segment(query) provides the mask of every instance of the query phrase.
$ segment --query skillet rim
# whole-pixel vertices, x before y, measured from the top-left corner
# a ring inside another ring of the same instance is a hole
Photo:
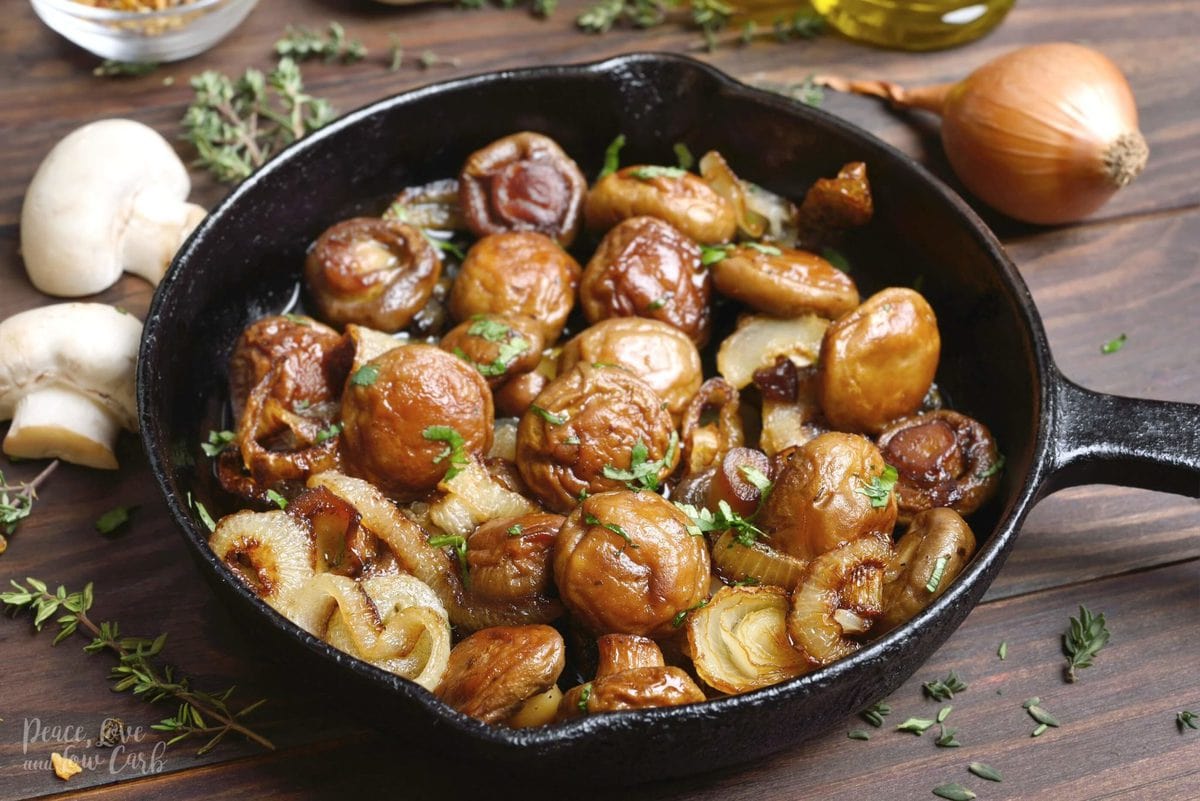
[[[1059,382],[1041,320],[1025,282],[993,232],[959,195],[915,160],[864,129],[830,113],[745,84],[704,62],[674,53],[638,52],[590,62],[505,69],[434,83],[377,100],[351,112],[279,152],[217,204],[178,251],[153,298],[146,320],[137,366],[137,392],[141,438],[153,474],[176,526],[208,574],[245,605],[253,607],[270,625],[335,668],[348,669],[373,689],[398,694],[435,723],[448,723],[460,735],[512,750],[528,749],[540,755],[571,748],[593,735],[637,736],[663,722],[686,725],[687,721],[714,718],[741,708],[802,701],[855,672],[868,673],[896,654],[912,650],[916,632],[945,615],[976,590],[982,595],[1011,550],[1020,525],[1046,485],[1055,423],[1054,388]],[[169,449],[156,444],[167,439],[153,411],[161,393],[151,367],[160,357],[158,331],[167,297],[182,281],[194,252],[203,245],[241,197],[326,139],[375,116],[423,99],[483,88],[499,82],[592,77],[613,80],[639,66],[661,67],[663,63],[702,73],[721,93],[745,99],[780,114],[824,129],[895,161],[950,209],[972,239],[986,252],[1030,339],[1034,369],[1030,379],[1036,395],[1035,426],[1029,469],[985,543],[950,589],[914,618],[831,665],[796,678],[751,692],[675,707],[634,710],[586,717],[545,727],[514,729],[486,724],[452,709],[419,685],[350,656],[300,628],[255,595],[222,564],[207,545],[208,532],[200,526],[172,482]]]

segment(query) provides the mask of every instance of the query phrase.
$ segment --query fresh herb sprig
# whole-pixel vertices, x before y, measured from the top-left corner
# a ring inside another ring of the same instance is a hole
[[[271,741],[247,726],[243,720],[266,702],[262,699],[237,709],[230,706],[233,686],[216,694],[194,689],[188,677],[177,675],[172,666],[160,664],[160,655],[166,641],[165,633],[153,639],[122,635],[116,622],[95,623],[87,614],[93,603],[93,586],[90,582],[80,592],[68,593],[62,585],[52,592],[46,583],[28,577],[24,583],[11,582],[14,589],[0,594],[0,600],[12,614],[31,612],[35,629],[40,631],[51,618],[61,627],[52,644],[56,645],[76,634],[93,639],[83,648],[88,654],[110,651],[119,660],[110,673],[114,691],[131,693],[150,703],[172,701],[181,704],[176,714],[152,725],[152,729],[172,734],[169,745],[194,737],[209,737],[197,754],[208,753],[231,732],[239,734],[269,750],[275,750]]]
[[[677,432],[672,432],[666,451],[661,459],[650,461],[648,448],[640,438],[631,449],[631,463],[628,469],[617,468],[611,465],[605,465],[601,473],[608,479],[625,482],[628,488],[634,490],[645,489],[656,492],[659,488],[659,478],[661,473],[673,465],[678,447],[679,438]]]
[[[331,21],[325,35],[304,27],[288,26],[283,37],[275,42],[274,51],[278,56],[291,58],[298,62],[319,57],[328,63],[338,61],[349,63],[361,60],[367,56],[367,50],[361,41],[348,39],[344,28],[339,22]]]
[[[58,466],[58,460],[53,460],[31,481],[13,485],[6,484],[4,474],[0,471],[0,555],[7,549],[7,536],[12,536],[21,522],[29,516],[37,499],[37,491],[45,482]]]
[[[191,83],[195,96],[182,121],[185,138],[197,151],[196,164],[210,171],[219,181],[236,182],[249,176],[279,149],[324,126],[335,117],[328,102],[305,93],[301,70],[292,58],[284,56],[269,74],[249,68],[237,80],[211,69],[193,77]]]
[[[764,532],[743,516],[732,510],[727,501],[721,500],[718,504],[718,511],[714,513],[706,508],[698,508],[690,504],[676,502],[676,506],[692,520],[687,529],[694,536],[700,536],[706,533],[730,530],[734,531],[734,543],[748,547],[754,544],[759,538],[764,536]]]
[[[1110,636],[1103,613],[1095,615],[1081,604],[1078,618],[1070,617],[1069,629],[1062,635],[1062,647],[1066,659],[1065,678],[1067,682],[1074,683],[1077,678],[1077,671],[1086,668],[1091,667],[1096,656],[1109,641]]]
[[[461,576],[465,587],[470,587],[469,563],[467,558],[468,544],[465,537],[458,535],[442,535],[428,538],[428,544],[438,548],[448,547],[452,549],[458,562]]]

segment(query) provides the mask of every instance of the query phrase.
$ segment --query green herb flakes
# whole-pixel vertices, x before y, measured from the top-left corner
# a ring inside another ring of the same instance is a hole
[[[657,165],[647,165],[635,168],[628,173],[632,177],[642,181],[648,181],[661,178],[674,179],[678,179],[688,175],[687,171],[677,167],[673,167]]]
[[[890,465],[885,465],[883,472],[878,476],[872,477],[870,484],[860,479],[860,486],[854,490],[859,494],[866,496],[870,501],[871,508],[884,508],[888,506],[890,496],[899,477],[896,468]]]
[[[970,801],[977,798],[975,793],[961,784],[955,783],[947,783],[933,788],[932,792],[935,796],[952,801]]]
[[[317,433],[315,440],[315,444],[320,444],[341,434],[343,427],[342,423],[333,423],[328,427]]]
[[[691,170],[695,164],[695,158],[686,144],[682,142],[676,142],[673,147],[677,162],[679,168],[686,171]]]
[[[1030,736],[1035,738],[1040,736],[1048,730],[1048,724],[1039,724],[1033,731]]]
[[[747,247],[768,256],[782,256],[782,251],[777,247],[764,244],[757,242],[749,242],[745,244]]]
[[[204,454],[210,457],[215,457],[233,445],[236,439],[236,435],[234,431],[226,430],[218,431],[210,430],[208,436],[207,442],[201,443],[201,448]]]
[[[656,492],[659,488],[659,476],[664,470],[668,470],[674,464],[678,447],[678,434],[672,431],[666,452],[660,460],[649,461],[649,450],[640,438],[631,449],[630,467],[626,469],[617,468],[606,464],[601,472],[605,477],[613,480],[625,482],[627,487],[634,490],[645,489]]]
[[[876,728],[882,727],[884,720],[892,711],[890,706],[882,700],[865,709],[859,713],[864,720]]]
[[[430,537],[427,541],[429,545],[440,548],[447,547],[452,549],[458,562],[460,573],[465,586],[469,587],[470,582],[469,565],[467,557],[468,545],[465,537],[457,535],[443,535]]]
[[[377,365],[368,363],[360,367],[353,375],[350,382],[355,386],[368,387],[372,385],[377,381],[380,369]]]
[[[549,411],[536,404],[530,404],[530,410],[552,425],[561,426],[567,422],[568,417],[565,413],[561,414],[556,414]]]
[[[973,774],[983,779],[999,783],[1002,782],[1002,777],[999,771],[981,762],[970,762],[967,769]]]
[[[651,302],[647,307],[647,311],[655,311],[664,307],[673,298],[673,293],[669,292]]]
[[[286,510],[289,501],[280,493],[273,489],[268,489],[265,496],[281,510]]]
[[[1078,618],[1070,617],[1068,630],[1062,637],[1062,646],[1067,663],[1065,670],[1066,681],[1073,683],[1077,678],[1077,670],[1091,667],[1096,656],[1109,641],[1110,633],[1107,628],[1104,614],[1094,615],[1085,607],[1080,605]]]
[[[950,704],[941,708],[936,716],[936,720],[939,724],[944,722],[951,712],[953,708]]]
[[[137,510],[139,506],[117,506],[104,513],[95,521],[94,526],[97,532],[103,535],[108,535],[116,532],[129,522],[133,513]]]
[[[847,737],[852,740],[869,741],[870,739],[870,734],[868,731],[860,729],[855,729],[847,732]]]
[[[1037,722],[1044,725],[1054,727],[1059,727],[1060,723],[1054,716],[1038,704],[1029,704],[1026,708],[1029,715]]]
[[[203,503],[193,498],[190,492],[187,495],[188,504],[195,510],[202,523],[207,527],[210,532],[215,531],[217,525]]]
[[[935,701],[945,701],[953,698],[955,694],[967,690],[967,685],[957,676],[955,672],[951,671],[946,679],[940,681],[926,682],[922,684],[923,692],[931,699]]]
[[[932,593],[936,592],[941,582],[945,569],[949,561],[949,557],[941,556],[936,559],[935,564],[925,588],[927,592]]]
[[[1104,343],[1100,349],[1101,353],[1106,355],[1118,352],[1124,347],[1127,342],[1128,337],[1125,333],[1121,333],[1120,335]]]
[[[522,524],[514,524],[507,529],[506,533],[509,538],[515,538],[520,537],[524,534]]]
[[[1006,660],[1008,651],[1008,646],[1007,641],[1002,641],[999,646],[997,652],[998,657],[1002,661]]]
[[[422,433],[423,439],[447,443],[445,449],[432,459],[435,464],[449,458],[449,466],[442,480],[449,481],[456,477],[467,465],[469,461],[465,448],[466,443],[463,437],[451,426],[428,426]]]
[[[672,619],[672,626],[675,628],[680,628],[686,620],[689,613],[696,610],[703,608],[708,605],[710,599],[704,599],[691,607],[681,610],[674,615]]]
[[[851,268],[850,263],[844,255],[838,250],[832,247],[824,247],[821,252],[822,257],[837,269],[844,273],[851,273]]]
[[[917,735],[921,735],[935,724],[934,720],[911,717],[896,727],[897,731],[909,732]]]
[[[605,151],[603,166],[598,178],[603,178],[615,172],[619,169],[620,160],[620,152],[626,143],[626,138],[624,134],[618,134],[608,146]]]
[[[630,536],[620,525],[603,522],[591,514],[586,514],[583,521],[590,526],[600,526],[617,535],[624,539],[628,547],[639,548]]]
[[[585,715],[589,714],[588,702],[589,702],[592,692],[592,683],[589,682],[582,687],[579,698],[577,703],[577,707],[581,713]]]
[[[1176,724],[1181,734],[1186,732],[1187,729],[1195,730],[1200,729],[1200,715],[1187,709],[1177,713],[1175,718]]]
[[[996,475],[1004,469],[1006,462],[1005,454],[1000,453],[995,461],[984,470],[976,474],[979,479],[986,479]]]
[[[722,245],[701,245],[701,262],[702,266],[710,266],[728,257],[731,247]]]

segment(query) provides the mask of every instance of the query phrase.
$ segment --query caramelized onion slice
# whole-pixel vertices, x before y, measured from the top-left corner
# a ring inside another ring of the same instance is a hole
[[[866,611],[873,606],[877,609],[882,607],[882,598],[870,599],[864,597],[864,588],[873,586],[881,593],[882,583],[871,579],[872,572],[882,575],[889,565],[893,555],[890,545],[879,537],[867,534],[820,555],[809,564],[802,581],[793,594],[786,627],[794,642],[816,665],[827,665],[854,652],[860,645],[849,637],[844,624],[851,624],[855,634],[865,631]],[[853,618],[844,615],[845,609],[855,613]]]
[[[803,560],[774,549],[760,542],[744,545],[736,542],[734,532],[730,530],[721,534],[714,544],[712,550],[712,563],[718,574],[729,581],[755,580],[762,584],[791,590],[799,583],[804,574],[806,564]]]
[[[316,579],[337,602],[337,608],[329,622],[324,638],[332,645],[381,668],[409,679],[430,690],[436,689],[445,673],[451,649],[451,632],[446,610],[429,587],[410,575],[375,576],[359,582],[340,576],[325,574]]]
[[[724,587],[713,596],[707,605],[691,614],[687,632],[688,644],[697,674],[708,685],[722,692],[736,694],[775,684],[808,671],[811,666],[803,653],[792,646],[788,635],[786,622],[789,606],[786,590],[778,587]]]
[[[744,318],[736,330],[722,342],[717,355],[717,369],[725,379],[737,389],[742,389],[753,381],[755,371],[774,365],[778,356],[785,356],[798,367],[805,367],[815,363],[820,352],[822,339],[830,321],[812,314],[786,320],[757,315]]]
[[[713,190],[726,199],[734,210],[739,234],[745,238],[760,239],[767,230],[767,220],[751,208],[743,182],[738,178],[724,158],[716,151],[709,151],[702,156],[698,164],[700,174]]]
[[[306,528],[283,511],[259,512],[241,511],[222,518],[209,540],[209,544],[217,557],[227,564],[238,578],[272,607],[289,617],[297,594],[314,575],[315,555],[311,536]]]
[[[516,517],[540,511],[539,507],[518,493],[510,491],[493,478],[481,462],[473,457],[465,468],[451,479],[444,479],[438,487],[447,493],[430,507],[429,516],[431,521],[449,535],[466,537],[479,526],[491,520]]]

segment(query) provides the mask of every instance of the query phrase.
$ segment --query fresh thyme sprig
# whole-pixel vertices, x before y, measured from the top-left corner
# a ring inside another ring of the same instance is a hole
[[[1079,608],[1079,618],[1071,617],[1068,631],[1062,635],[1062,645],[1067,664],[1065,670],[1066,681],[1072,683],[1077,679],[1077,670],[1091,667],[1094,659],[1101,649],[1108,643],[1110,636],[1103,613],[1095,615],[1082,605]]]
[[[220,181],[235,182],[247,177],[279,149],[324,126],[335,117],[327,101],[306,94],[300,69],[292,58],[285,56],[269,74],[250,68],[236,80],[215,71],[205,71],[190,80],[196,96],[183,117],[184,136],[197,150],[196,164],[207,169]]]
[[[115,692],[129,691],[150,703],[171,700],[180,704],[177,714],[152,725],[152,729],[173,734],[168,745],[193,737],[210,737],[197,753],[204,754],[211,750],[230,732],[239,734],[267,749],[274,750],[274,746],[268,739],[249,728],[242,720],[266,702],[264,698],[235,711],[228,705],[234,686],[216,694],[193,689],[187,677],[177,676],[173,668],[159,663],[159,656],[166,642],[165,633],[153,639],[123,636],[116,622],[94,623],[87,613],[93,603],[93,586],[90,582],[79,592],[69,593],[61,585],[52,593],[45,582],[28,577],[25,584],[12,581],[13,590],[0,594],[0,600],[12,614],[32,612],[34,628],[39,631],[53,617],[60,628],[52,644],[57,645],[75,634],[93,637],[84,649],[88,654],[110,651],[119,659],[109,675]]]
[[[37,497],[37,490],[48,478],[58,466],[58,460],[54,460],[31,481],[9,486],[5,481],[4,475],[0,471],[0,555],[7,549],[7,536],[12,536],[20,522],[29,516]]]
[[[321,58],[328,63],[341,60],[344,64],[361,60],[367,56],[367,49],[360,40],[347,39],[345,30],[340,23],[334,21],[329,23],[327,33],[324,37],[318,32],[302,27],[288,26],[283,37],[274,43],[274,52],[281,57],[289,57],[298,62],[313,58]]]

